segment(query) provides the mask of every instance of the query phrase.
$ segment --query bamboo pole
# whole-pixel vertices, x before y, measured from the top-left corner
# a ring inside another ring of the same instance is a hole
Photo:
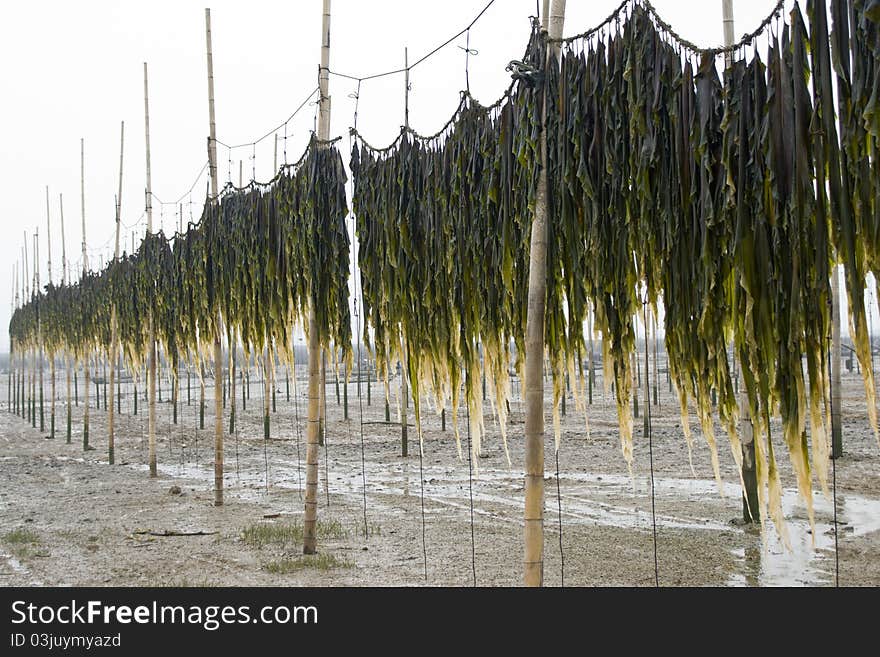
[[[39,241],[39,233],[37,228],[34,235],[34,260],[35,282],[35,293],[37,301],[37,330],[38,352],[39,386],[39,402],[40,432],[45,432],[44,397],[44,349],[42,337],[42,325],[40,297],[40,288]]]
[[[236,394],[236,363],[238,340],[237,329],[234,328],[230,335],[229,356],[230,415],[229,424],[229,435],[235,434],[236,410],[237,403]],[[240,165],[239,178],[239,186],[242,187],[242,172]],[[277,138],[276,140],[276,152],[277,150]]]
[[[8,385],[9,391],[9,400],[7,410],[11,412],[17,412],[17,371],[15,367],[15,351],[14,338],[10,335],[10,353],[9,351],[10,360]],[[13,286],[11,298],[11,317],[14,313],[18,306],[17,289],[17,263],[13,263]]]
[[[224,459],[223,410],[222,399],[223,395],[222,328],[222,322],[218,310],[217,329],[214,339],[215,417],[214,435],[215,441],[214,480],[214,506],[223,506],[223,475]],[[209,113],[209,123],[210,135],[208,144],[211,179],[212,198],[216,201],[218,194],[215,115],[214,106],[214,85],[211,34],[210,9],[206,8],[205,12],[206,30],[207,62]]]
[[[48,355],[50,360],[50,387],[51,391],[50,408],[50,432],[49,439],[55,439],[56,388],[55,355],[53,346],[49,351]],[[47,281],[50,286],[52,282],[51,234],[50,206],[49,195],[49,186],[46,187],[47,227],[47,250],[48,272]]]
[[[66,389],[67,394],[66,415],[66,443],[70,445],[72,437],[72,417],[71,394],[71,376],[74,362],[68,349],[65,355]],[[67,285],[69,281],[68,278],[66,252],[66,243],[64,226],[63,203],[63,196],[59,193],[59,205],[61,228],[62,260],[62,285]]]
[[[83,425],[83,451],[91,450],[89,443],[89,418],[90,414],[89,403],[90,381],[90,372],[89,351],[87,347],[84,354],[83,364],[84,370],[84,402]],[[86,242],[85,204],[84,187],[84,139],[81,139],[81,204],[82,226],[82,276],[85,277],[88,270],[88,258]]]
[[[111,466],[115,463],[115,405],[112,396],[119,393],[114,391],[115,373],[117,362],[117,343],[118,339],[117,310],[115,303],[111,306],[111,332],[109,380],[109,385],[111,398],[109,406],[105,405],[108,415],[108,461]],[[114,263],[119,260],[123,173],[124,137],[124,121],[122,121],[120,135],[119,182],[116,200],[116,218]]]
[[[659,376],[658,353],[658,317],[656,312],[650,311],[650,315],[652,319],[653,349],[653,366],[654,382],[653,391],[654,405],[659,407]]]
[[[321,371],[319,360],[319,351],[321,347],[314,304],[310,303],[308,325],[308,364],[309,362],[307,443],[306,458],[306,491],[304,507],[303,536],[303,554],[314,554],[317,548],[316,535],[317,511],[318,463],[319,454],[318,441],[320,430],[319,386]],[[330,0],[323,0],[321,39],[321,60],[319,72],[319,113],[318,138],[323,141],[328,139],[331,106],[329,95],[330,18],[331,4]]]
[[[270,398],[271,380],[269,371],[270,347],[268,336],[266,336],[266,343],[263,351],[262,360],[263,410],[263,428],[264,440],[269,440],[270,436]],[[277,139],[276,137],[275,148],[275,161],[274,168],[277,169]],[[241,161],[240,162],[240,187],[242,186]]]
[[[547,136],[544,127],[548,112],[548,99],[545,91],[542,101],[539,141],[541,166],[531,230],[530,259],[526,337],[525,387],[526,391],[525,446],[524,567],[524,582],[526,586],[543,586],[544,454],[544,389],[543,372],[545,305],[547,274],[546,260],[548,215]],[[549,0],[544,0],[543,29],[552,37],[560,37],[564,21],[565,0],[553,0],[551,12]],[[550,66],[555,64],[556,47],[549,48],[544,65],[545,77]]]
[[[759,522],[759,505],[757,491],[757,475],[755,465],[755,455],[754,432],[749,413],[748,397],[744,386],[742,386],[739,399],[740,413],[740,435],[742,458],[742,477],[744,488],[742,496],[743,504],[743,521],[748,522]],[[731,46],[734,41],[734,27],[733,0],[722,0],[722,15],[725,46]],[[733,63],[732,54],[728,53],[725,56],[725,64],[728,68]]]
[[[831,419],[832,441],[832,458],[839,458],[843,455],[842,442],[842,433],[841,416],[842,406],[841,383],[841,335],[840,290],[840,267],[836,263],[832,270],[832,336],[831,355],[832,359],[831,368]]]
[[[593,353],[594,349],[593,326],[593,314],[592,305],[590,305],[588,312],[588,316],[587,320],[588,324],[588,342],[589,346],[588,361],[588,368],[589,372],[588,379],[588,402],[591,406],[593,402],[594,376],[594,370]]]
[[[31,352],[32,350],[29,344],[24,353],[24,361],[23,366],[26,371],[24,396],[26,409],[26,418],[29,423],[32,422],[32,415],[33,407],[32,403],[33,395],[32,383],[33,375],[33,369],[31,361]],[[27,254],[28,250],[28,240],[26,231],[24,231],[24,241],[22,250],[24,267],[23,286],[23,303],[27,303],[31,300],[30,295],[30,271],[28,258]]]
[[[156,404],[157,354],[154,323],[152,309],[148,309],[148,371],[147,375],[148,403],[148,453],[149,475],[152,479],[158,476],[157,467],[156,432]],[[147,234],[153,233],[153,221],[151,179],[150,122],[149,118],[148,69],[146,61],[143,63],[144,83],[145,139],[146,159],[146,180],[145,197],[147,220]]]
[[[15,343],[14,338],[10,337],[10,373],[14,373],[10,379],[10,383],[14,388],[12,396],[14,411],[17,415],[19,407],[19,386],[18,382],[19,378],[19,368],[15,366],[15,358],[17,354],[15,347]],[[20,299],[18,292],[18,262],[13,264],[13,289],[12,314],[19,307]]]

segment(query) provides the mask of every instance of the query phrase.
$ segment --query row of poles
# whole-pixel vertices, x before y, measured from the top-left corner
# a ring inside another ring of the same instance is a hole
[[[531,234],[524,392],[525,428],[524,584],[532,586],[543,585],[544,516],[544,315],[547,214],[547,138],[543,127],[539,136],[541,168]],[[314,307],[309,306],[307,338],[308,366],[306,452],[306,483],[304,509],[304,554],[316,552],[316,535],[319,444],[323,442],[326,377],[326,353],[321,347]],[[222,506],[224,497],[224,369],[221,316],[213,350],[214,398],[214,506]],[[837,459],[842,453],[840,414],[840,337],[839,270],[834,267],[832,285],[832,456]],[[26,369],[28,354],[20,353],[15,391],[15,409],[23,414],[24,405],[32,422],[36,427],[36,378],[32,372],[39,371],[40,429],[45,430],[43,407],[43,352],[40,326],[38,321],[39,348],[30,354],[31,376],[27,383],[21,373]],[[329,96],[330,0],[323,0],[322,14],[317,137],[321,148],[329,138],[331,101]],[[157,347],[152,315],[148,319],[147,397],[148,401],[148,460],[150,477],[157,477],[156,435]],[[216,202],[219,195],[210,9],[205,10],[209,124],[208,151],[212,202]],[[745,519],[757,519],[757,480],[754,469],[754,439],[750,423],[743,419],[742,434],[744,494],[743,505]],[[148,71],[144,62],[144,100],[146,163],[146,212],[148,233],[152,233],[152,207]],[[543,0],[542,27],[552,40],[562,37],[566,0]],[[268,348],[264,354],[264,436],[268,439],[270,390],[273,397],[274,358]],[[116,225],[114,259],[119,257],[122,196],[122,162],[124,147],[124,121],[120,133],[119,193],[116,198]],[[237,338],[229,347],[228,373],[231,402],[230,432],[234,431]],[[90,368],[88,356],[84,368],[83,447],[89,449],[89,410]],[[111,309],[111,333],[109,382],[111,393],[116,383],[117,343],[116,308]],[[83,275],[88,271],[85,223],[84,165],[84,143],[81,139],[82,255]],[[406,375],[403,367],[400,375],[402,453],[407,454]],[[734,29],[732,0],[722,0],[725,45],[732,45]],[[71,375],[75,361],[69,355],[64,358],[67,377],[67,442],[71,440]],[[108,415],[108,462],[114,463],[115,405],[104,402]],[[52,394],[50,437],[55,435],[55,354],[49,359]],[[644,317],[646,365],[643,402],[650,405],[647,364],[649,322],[646,310]],[[61,211],[62,253],[62,283],[68,280],[62,206]],[[34,291],[40,288],[37,233],[34,237]],[[593,347],[590,329],[589,372],[591,394],[593,385]],[[549,66],[558,45],[551,42],[544,66]],[[201,375],[201,424],[204,428],[204,379]],[[25,300],[29,295],[27,276],[23,274],[20,287]],[[743,390],[740,401],[742,417],[747,417],[747,401]],[[546,124],[547,97],[541,107],[541,125]],[[409,68],[407,62],[405,80],[408,118]],[[655,405],[657,401],[657,365],[655,344]],[[386,421],[390,420],[386,380]],[[19,290],[16,270],[15,295],[17,306]],[[26,401],[25,386],[29,384],[31,395]],[[27,242],[23,253],[27,272]],[[646,433],[650,413],[645,409]],[[50,241],[49,268],[51,280],[51,245]],[[135,409],[138,388],[135,382]],[[441,417],[445,430],[445,410]],[[49,203],[47,187],[47,225]]]

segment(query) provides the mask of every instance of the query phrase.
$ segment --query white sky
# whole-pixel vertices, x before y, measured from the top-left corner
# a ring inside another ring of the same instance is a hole
[[[143,61],[149,65],[153,193],[163,201],[174,201],[188,190],[206,159],[208,127],[204,3],[175,0],[143,2],[5,2],[0,30],[0,181],[3,203],[0,249],[0,351],[7,351],[14,265],[20,261],[24,235],[39,228],[42,284],[47,278],[45,185],[50,186],[53,280],[61,280],[61,248],[58,193],[64,194],[67,255],[75,272],[81,268],[80,137],[85,139],[85,210],[90,264],[94,268],[113,255],[114,203],[118,181],[120,120],[126,127],[122,208],[122,248],[130,249],[133,230],[139,239],[145,229],[145,169]],[[281,2],[216,0],[211,4],[217,137],[228,145],[252,141],[284,121],[317,84],[322,0]],[[332,0],[330,70],[361,76],[401,67],[407,46],[411,63],[467,25],[488,0],[405,1],[401,0]],[[522,55],[529,32],[528,16],[536,12],[536,0],[497,0],[471,31],[470,79],[472,94],[486,103],[496,100],[510,83],[505,64]],[[452,115],[464,84],[464,36],[411,71],[410,124],[421,133],[434,133]],[[362,83],[357,127],[373,145],[386,145],[397,135],[405,112],[402,74]],[[706,47],[722,43],[721,1],[653,0],[659,12],[684,37]],[[339,136],[346,163],[356,82],[331,76],[332,111],[331,136]],[[273,174],[273,137],[258,145],[254,161],[250,147],[232,151],[232,180],[238,182],[239,159],[244,161],[244,179],[268,180]],[[603,20],[621,0],[568,1],[564,34],[579,33]],[[773,7],[774,0],[734,0],[737,36],[753,29]],[[315,107],[309,104],[288,126],[288,162],[300,157],[313,125]],[[177,207],[154,202],[154,229],[174,230]],[[198,220],[207,178],[202,176],[192,193],[192,215]],[[221,186],[229,177],[229,152],[218,146],[218,167]],[[184,197],[184,218],[190,218],[190,196]],[[283,131],[279,131],[279,162],[283,160]]]

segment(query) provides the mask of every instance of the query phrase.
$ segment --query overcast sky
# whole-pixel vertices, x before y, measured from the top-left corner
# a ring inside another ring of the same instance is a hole
[[[146,227],[143,62],[149,65],[152,172],[154,199],[154,230],[176,228],[178,209],[172,202],[183,196],[185,221],[199,216],[208,178],[202,174],[191,194],[186,194],[207,160],[206,141],[208,126],[204,2],[157,0],[145,2],[91,0],[87,2],[6,2],[0,30],[0,84],[2,88],[0,158],[3,238],[0,245],[0,351],[7,351],[14,265],[20,261],[25,231],[30,235],[39,227],[41,282],[47,281],[45,185],[49,185],[52,238],[52,278],[61,278],[60,192],[64,196],[66,255],[75,273],[81,269],[80,138],[85,139],[85,219],[90,266],[96,268],[113,255],[114,201],[118,185],[120,122],[126,121],[122,203],[123,249],[130,250],[133,231],[139,240]],[[228,145],[250,142],[282,123],[317,85],[322,0],[276,2],[216,0],[211,6],[217,137]],[[359,77],[403,66],[406,46],[412,63],[467,25],[488,0],[405,1],[401,0],[332,0],[330,69]],[[472,93],[486,104],[497,99],[510,82],[505,64],[522,55],[529,31],[528,16],[536,13],[536,0],[497,0],[471,31],[470,82]],[[456,107],[465,82],[464,36],[411,71],[410,124],[418,131],[431,134],[444,124]],[[376,146],[393,141],[404,119],[404,84],[402,74],[362,83],[357,127]],[[701,45],[712,46],[722,43],[721,1],[654,0],[655,7],[682,36]],[[245,181],[272,177],[274,140],[270,136],[255,149],[217,147],[220,185],[231,177],[237,183],[242,160]],[[331,136],[344,136],[341,144],[346,162],[356,83],[334,75],[329,81],[332,104]],[[580,33],[604,19],[621,0],[568,1],[564,34]],[[282,162],[285,142],[288,162],[297,159],[305,148],[315,115],[315,105],[307,105],[279,135],[278,160]],[[752,30],[772,8],[773,0],[734,0],[737,36]]]

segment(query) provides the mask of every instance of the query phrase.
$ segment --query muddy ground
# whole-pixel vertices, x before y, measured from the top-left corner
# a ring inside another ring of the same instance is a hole
[[[49,411],[47,379],[44,432],[6,410],[6,375],[0,388],[0,585],[209,586],[213,585],[352,586],[515,586],[522,582],[523,410],[516,382],[512,390],[509,440],[512,464],[509,468],[488,401],[483,455],[468,466],[464,417],[459,418],[465,457],[459,461],[449,416],[446,433],[433,411],[426,417],[421,482],[416,430],[410,426],[409,457],[401,457],[400,423],[385,424],[383,385],[373,383],[368,406],[365,385],[349,384],[349,421],[344,420],[332,379],[327,385],[327,444],[320,450],[319,561],[302,561],[297,526],[302,520],[305,446],[305,370],[301,368],[297,392],[288,403],[282,369],[276,386],[277,412],[271,415],[271,441],[262,441],[261,388],[254,373],[246,412],[237,390],[239,427],[226,441],[226,505],[213,507],[213,383],[209,381],[204,431],[198,429],[198,389],[193,378],[190,406],[182,388],[178,425],[173,424],[167,384],[158,411],[159,478],[149,479],[146,467],[146,403],[133,415],[131,384],[123,385],[122,414],[118,419],[115,466],[107,463],[106,411],[91,409],[91,451],[82,451],[82,379],[71,444],[65,444],[65,404],[57,403],[56,438],[48,441]],[[695,476],[691,473],[676,400],[661,374],[658,405],[652,405],[657,572],[661,586],[833,585],[837,560],[841,586],[880,585],[880,450],[868,425],[860,376],[844,373],[844,457],[836,462],[838,549],[835,560],[832,504],[816,489],[816,547],[781,440],[776,442],[785,490],[784,504],[792,546],[788,551],[768,523],[765,543],[757,527],[741,525],[742,505],[734,460],[718,426],[724,497],[713,480],[709,452],[693,419]],[[655,572],[649,447],[636,420],[635,466],[632,479],[621,455],[614,404],[599,382],[589,411],[591,434],[569,398],[557,478],[550,421],[546,464],[545,583],[551,586],[653,586]],[[294,526],[283,542],[277,528]],[[63,376],[59,374],[59,398],[64,399]],[[396,400],[392,394],[391,419],[396,420]]]

